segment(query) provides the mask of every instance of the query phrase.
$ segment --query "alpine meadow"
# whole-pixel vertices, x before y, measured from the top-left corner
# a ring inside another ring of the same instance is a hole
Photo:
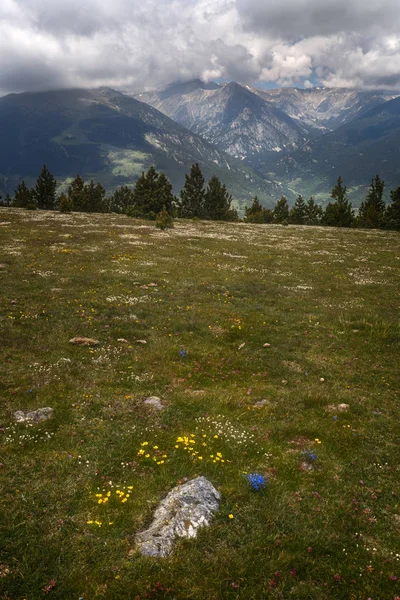
[[[0,600],[400,600],[400,0],[143,0],[1,0],[0,5]]]
[[[1,462],[1,598],[192,598],[208,600],[231,598],[393,599],[399,596],[398,406],[399,380],[395,367],[399,359],[399,234],[391,231],[176,220],[173,228],[160,229],[150,222],[114,214],[90,214],[0,208],[1,261],[1,389],[2,399]],[[222,497],[210,527],[200,529],[195,539],[176,539],[172,553],[164,559],[141,555],[134,538],[150,524],[156,506],[173,487],[202,475],[211,481]],[[49,420],[16,420],[16,415],[46,407],[53,411]]]

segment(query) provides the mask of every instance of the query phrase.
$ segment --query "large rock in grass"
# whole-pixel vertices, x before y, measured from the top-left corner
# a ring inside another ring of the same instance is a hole
[[[175,487],[160,504],[155,512],[153,521],[148,529],[135,535],[137,547],[143,555],[158,557],[165,557],[172,551],[175,537],[192,538],[197,537],[197,532],[200,527],[208,526],[212,519],[213,515],[219,508],[220,494],[205,477],[201,476],[182,485]]]
[[[45,421],[51,418],[53,414],[53,408],[49,407],[43,407],[45,408],[40,408],[34,411],[27,412],[21,411],[15,411],[14,416],[15,421],[20,423],[27,422],[32,422],[36,423],[40,422]]]

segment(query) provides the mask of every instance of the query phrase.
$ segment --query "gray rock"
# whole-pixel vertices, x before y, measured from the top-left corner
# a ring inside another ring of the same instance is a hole
[[[38,422],[45,421],[51,418],[53,414],[53,409],[49,407],[44,407],[31,412],[17,411],[14,413],[14,417],[15,421],[20,423],[27,422],[33,422],[37,423]]]
[[[268,400],[266,399],[262,399],[264,400],[257,401],[253,406],[257,408],[261,408],[265,406],[268,406],[272,403]]]
[[[89,346],[95,346],[99,345],[100,342],[97,340],[92,338],[82,337],[75,337],[71,339],[70,338],[69,342],[74,345]]]
[[[220,494],[205,477],[201,476],[182,485],[175,487],[160,504],[155,512],[153,521],[148,529],[137,534],[135,540],[139,551],[145,556],[164,557],[170,554],[176,537],[189,538],[195,538],[200,527],[208,526],[214,514],[219,509]]]
[[[161,410],[160,411],[164,409],[164,407],[160,398],[155,396],[151,396],[146,398],[143,402],[144,404],[152,407],[157,410]]]

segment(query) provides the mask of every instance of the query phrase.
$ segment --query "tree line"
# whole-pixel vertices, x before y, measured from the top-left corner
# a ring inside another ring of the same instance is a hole
[[[347,195],[347,189],[340,176],[330,194],[332,199],[324,209],[314,201],[311,196],[306,202],[301,195],[298,196],[292,208],[290,208],[287,199],[283,196],[276,204],[272,210],[262,206],[257,197],[254,198],[251,206],[245,208],[245,221],[253,223],[270,223],[331,226],[338,227],[353,227],[372,228],[395,229],[400,230],[400,187],[390,192],[391,204],[386,205],[383,196],[385,185],[382,179],[377,175],[372,181],[365,199],[361,204],[357,216],[354,211]]]
[[[108,196],[104,187],[92,180],[86,183],[79,174],[68,186],[66,191],[57,196],[57,180],[44,164],[34,188],[29,189],[23,180],[17,187],[13,199],[8,194],[2,204],[29,209],[59,210],[63,212],[109,212],[122,213],[133,217],[157,220],[162,228],[172,226],[174,217],[230,221],[239,221],[238,213],[232,206],[232,195],[214,174],[206,184],[198,162],[191,167],[190,173],[185,175],[185,183],[178,197],[174,196],[171,183],[163,173],[158,173],[153,166],[141,175],[134,186],[121,186]],[[330,194],[331,200],[324,210],[311,196],[306,202],[300,194],[291,209],[284,195],[272,209],[264,208],[256,196],[250,207],[245,208],[244,221],[251,223],[269,223],[350,227],[400,229],[400,187],[390,192],[391,204],[386,205],[383,196],[385,183],[377,174],[372,182],[356,216],[347,195],[347,189],[340,176]]]
[[[206,187],[204,177],[197,162],[185,177],[185,184],[178,198],[174,196],[172,185],[164,174],[159,172],[152,166],[138,178],[134,186],[121,186],[112,194],[107,196],[105,188],[92,180],[87,184],[79,174],[68,186],[66,192],[56,195],[57,181],[45,164],[34,187],[29,189],[23,180],[17,187],[13,199],[7,194],[3,205],[12,206],[34,210],[35,209],[53,210],[58,209],[62,212],[109,212],[122,213],[134,217],[155,220],[162,214],[170,219],[174,217],[195,218],[228,221],[238,221],[237,211],[232,206],[232,197],[216,175],[212,175]]]

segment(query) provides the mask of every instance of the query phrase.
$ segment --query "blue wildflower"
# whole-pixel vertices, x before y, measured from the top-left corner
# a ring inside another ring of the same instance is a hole
[[[247,474],[247,478],[251,485],[253,489],[257,491],[264,487],[266,484],[265,478],[262,475],[255,473],[251,474]]]
[[[187,355],[187,351],[184,349],[183,349],[179,351],[179,353],[184,359]]]
[[[316,453],[306,450],[301,453],[301,455],[305,457],[305,459],[312,462],[317,460],[318,458]]]

